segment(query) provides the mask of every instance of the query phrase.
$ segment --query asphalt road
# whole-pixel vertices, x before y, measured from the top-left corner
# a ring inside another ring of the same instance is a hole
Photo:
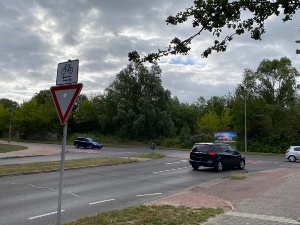
[[[208,168],[201,168],[197,171],[192,169],[188,162],[188,152],[168,150],[157,150],[166,154],[165,158],[128,164],[65,171],[64,176],[64,185],[62,203],[61,223],[73,220],[100,212],[140,204],[177,193],[185,190],[195,185],[227,176],[233,173],[239,173],[239,170],[227,170],[220,173]],[[6,177],[0,178],[0,224],[10,225],[27,224],[33,225],[56,224],[57,215],[59,176],[59,172],[46,173]],[[300,163],[290,163],[285,160],[283,156],[273,156],[247,155],[246,168],[249,172],[254,171],[265,170],[283,167],[299,167]],[[139,154],[145,150],[135,149],[126,149],[112,148],[101,151],[96,152],[68,152],[66,158],[89,157],[103,157],[109,155],[115,157],[125,157],[136,154],[137,150]],[[48,161],[61,158],[58,154],[57,156],[30,157],[25,157],[31,160],[39,160],[43,161],[45,157]],[[20,158],[15,160],[24,162],[24,158]],[[145,149],[146,152],[150,150]]]
[[[82,149],[84,148],[77,149],[71,145],[67,145],[66,148],[65,160],[78,159],[86,158],[101,157],[132,157],[136,155],[152,153],[153,152],[150,148],[129,148],[109,147],[105,147],[99,150],[97,149]],[[22,164],[23,163],[45,162],[56,161],[61,161],[61,157],[60,153],[55,155],[48,155],[29,157],[22,157],[18,158],[14,157],[10,158],[0,158],[0,165]],[[156,152],[162,153],[168,156],[172,156],[176,157],[177,156],[182,157],[187,159],[189,156],[189,151],[171,150],[163,150],[157,149],[153,151]]]

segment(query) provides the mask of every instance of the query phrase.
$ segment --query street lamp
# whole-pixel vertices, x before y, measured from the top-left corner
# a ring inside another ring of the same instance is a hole
[[[8,143],[10,143],[11,136],[12,122],[12,108],[14,105],[13,103],[10,110],[10,117],[9,130],[9,134]]]
[[[247,123],[246,114],[247,116],[246,108],[247,104],[246,103],[246,98],[247,94],[246,89],[243,85],[241,88],[244,92],[244,121],[245,135],[245,139],[244,137],[245,141],[245,152],[247,152]]]

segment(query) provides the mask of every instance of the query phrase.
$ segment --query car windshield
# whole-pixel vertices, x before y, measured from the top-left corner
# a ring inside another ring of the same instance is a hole
[[[91,138],[86,138],[91,142],[97,142]]]

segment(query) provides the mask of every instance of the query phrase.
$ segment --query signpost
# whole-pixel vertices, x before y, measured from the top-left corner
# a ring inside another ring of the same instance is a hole
[[[57,73],[56,85],[62,85],[76,83],[78,82],[78,74],[79,60],[68,60],[67,62],[63,62],[58,64]]]
[[[59,63],[58,66],[57,73],[56,86],[52,86],[50,89],[55,105],[61,124],[64,125],[63,130],[62,150],[61,157],[60,177],[59,186],[58,208],[57,215],[57,225],[60,225],[61,214],[63,179],[64,166],[65,156],[66,138],[67,134],[67,120],[77,98],[78,97],[83,86],[81,83],[77,83],[78,81],[78,72],[79,60],[68,60],[68,62]]]

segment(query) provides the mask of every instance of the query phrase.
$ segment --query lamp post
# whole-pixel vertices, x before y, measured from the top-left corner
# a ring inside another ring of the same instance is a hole
[[[9,132],[8,143],[10,143],[11,136],[12,122],[12,109],[14,105],[15,107],[15,104],[12,104],[10,110],[10,119],[9,128]]]
[[[246,103],[246,93],[247,95],[246,90],[245,88],[244,101],[244,122],[245,126],[244,124],[245,130],[245,152],[247,152],[247,123],[246,114],[247,116],[246,108],[247,104]]]
[[[245,87],[243,85],[241,88],[244,92],[244,121],[245,135],[244,140],[245,138],[245,152],[247,152],[247,121],[246,117],[247,113],[246,109],[247,107],[245,106],[247,106],[246,102],[247,92]]]

